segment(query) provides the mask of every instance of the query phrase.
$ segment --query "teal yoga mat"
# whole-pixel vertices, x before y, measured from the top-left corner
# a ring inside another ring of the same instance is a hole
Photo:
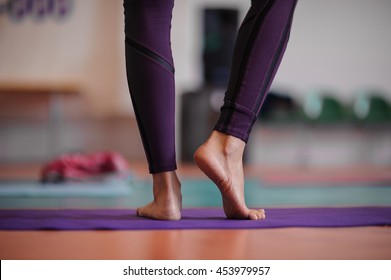
[[[23,185],[7,187],[11,188],[21,187],[10,192],[6,188],[2,190],[0,185],[0,209],[55,208],[110,208],[117,209],[138,207],[147,203],[152,199],[152,185],[150,180],[139,181],[132,181],[112,181],[108,184],[70,186],[68,190],[66,186],[49,186],[43,187],[39,185],[30,186],[23,189]],[[304,187],[270,187],[256,180],[247,180],[245,191],[246,201],[249,207],[284,207],[288,206],[297,207],[325,207],[330,206],[334,207],[353,206],[391,206],[391,186],[342,186],[318,187],[314,184],[311,188],[308,184]],[[182,179],[183,205],[190,208],[207,207],[221,207],[221,196],[215,185],[207,179]]]
[[[105,179],[82,182],[54,183],[43,183],[36,181],[0,181],[0,197],[6,197],[10,198],[15,197],[67,197],[71,196],[84,197],[84,196],[91,197],[100,197],[129,195],[131,192],[131,181],[123,179],[111,178],[107,178]]]
[[[245,195],[247,203],[250,206],[302,206],[361,206],[359,205],[387,206],[391,205],[391,186],[373,186],[335,185],[328,187],[321,186],[319,187],[315,184],[311,186],[297,187],[288,186],[270,187],[259,181],[253,180],[247,180],[245,186]],[[221,205],[221,198],[219,192],[212,182],[208,181],[192,180],[187,180],[183,187],[183,193],[184,201],[188,207],[195,207],[199,206],[204,207],[217,206]]]

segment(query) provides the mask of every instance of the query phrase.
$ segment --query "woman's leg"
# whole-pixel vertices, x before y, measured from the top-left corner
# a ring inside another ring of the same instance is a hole
[[[138,209],[138,215],[159,219],[180,219],[181,202],[180,183],[176,175],[175,132],[175,98],[174,69],[171,48],[170,38],[172,11],[174,0],[124,0],[125,20],[125,38],[127,78],[131,97],[150,172],[153,178],[153,187],[154,199],[150,204]]]
[[[249,219],[262,219],[266,217],[263,210],[252,210],[247,208],[244,197],[244,180],[242,160],[245,146],[264,100],[280,63],[288,41],[294,10],[297,0],[252,0],[250,9],[239,30],[235,46],[229,83],[222,108],[220,117],[210,137],[195,153],[195,161],[204,172],[213,180],[220,190],[223,200],[223,204],[226,215],[230,218]]]

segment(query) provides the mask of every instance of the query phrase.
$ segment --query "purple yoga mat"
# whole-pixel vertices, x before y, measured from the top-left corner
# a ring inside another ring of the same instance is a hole
[[[252,229],[294,227],[344,227],[367,226],[391,226],[391,207],[352,207],[350,208],[296,208],[266,209],[267,219],[262,221],[236,220],[226,219],[222,209],[183,209],[181,221],[159,221],[137,217],[134,210],[69,210],[0,210],[0,230],[150,230],[173,229]]]

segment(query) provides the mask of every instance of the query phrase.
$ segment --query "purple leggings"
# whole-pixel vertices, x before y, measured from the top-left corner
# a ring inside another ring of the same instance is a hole
[[[174,70],[170,38],[172,11],[174,4],[174,0],[124,0],[125,18],[125,24],[126,66],[129,89],[137,121],[149,166],[150,173],[176,170],[175,139],[175,93]],[[278,68],[285,50],[289,37],[294,9],[298,0],[252,0],[250,8],[239,29],[235,45],[229,82],[221,112],[220,117],[214,129],[223,133],[234,136],[247,142],[252,128]]]

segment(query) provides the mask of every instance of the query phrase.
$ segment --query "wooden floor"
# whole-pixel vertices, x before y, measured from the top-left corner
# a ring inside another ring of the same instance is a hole
[[[338,259],[391,259],[391,227],[356,227],[354,228],[290,228],[251,230],[159,230],[137,231],[0,231],[0,259],[4,260],[9,259],[303,259]],[[30,166],[22,168],[8,167],[0,168],[0,178],[31,177],[38,170]],[[190,175],[200,175],[190,167],[183,167],[180,172]]]
[[[150,231],[31,231],[24,232],[18,231],[0,231],[0,259],[94,259],[237,259],[299,259],[303,260],[312,259],[338,259],[391,259],[391,229],[379,227],[366,227],[364,228],[321,229],[299,228],[251,230],[172,230]]]

